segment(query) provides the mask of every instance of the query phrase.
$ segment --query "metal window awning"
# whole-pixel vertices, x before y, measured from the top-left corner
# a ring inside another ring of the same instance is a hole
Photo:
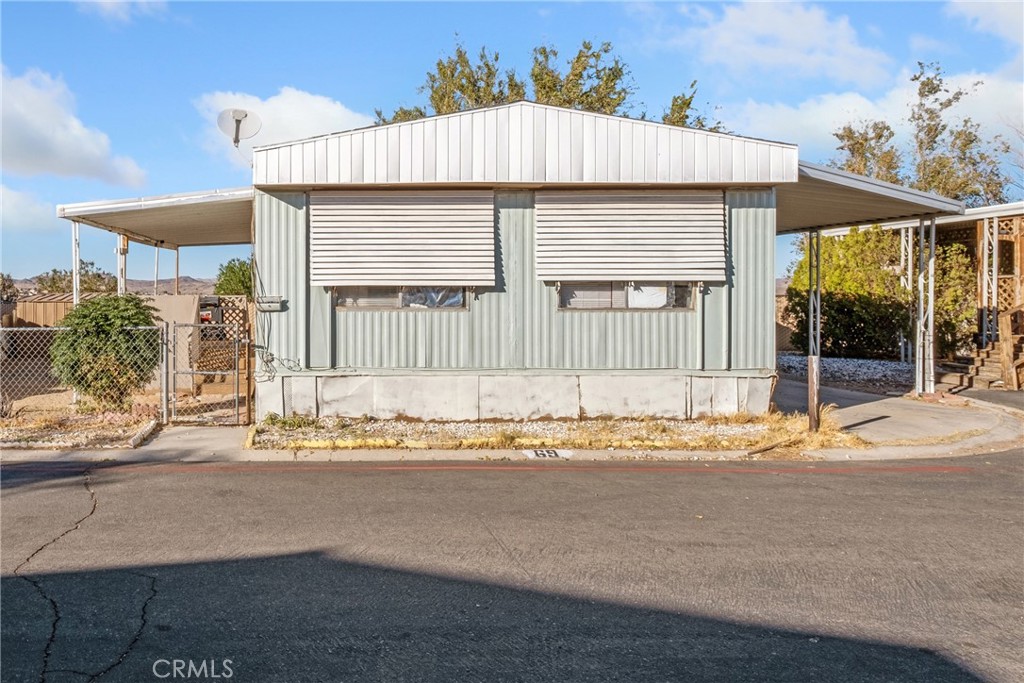
[[[797,183],[777,185],[776,190],[777,219],[777,235],[827,228],[855,226],[908,219],[915,219],[964,214],[964,206],[962,202],[826,167],[801,161],[798,166],[799,178]]]
[[[180,247],[243,244],[251,244],[254,189],[246,187],[131,199],[57,205],[57,217],[107,230],[125,236],[135,242],[172,249]]]

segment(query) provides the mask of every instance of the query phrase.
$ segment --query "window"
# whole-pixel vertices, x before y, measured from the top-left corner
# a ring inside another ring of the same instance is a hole
[[[623,309],[640,310],[688,310],[693,308],[693,283],[643,282],[584,282],[582,283],[564,283],[559,286],[559,308],[570,310],[619,310]]]
[[[465,287],[396,287],[352,286],[334,288],[336,306],[340,308],[387,309],[465,309],[467,300]]]

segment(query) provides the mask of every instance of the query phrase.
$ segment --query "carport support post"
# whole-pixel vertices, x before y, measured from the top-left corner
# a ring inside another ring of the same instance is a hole
[[[912,292],[914,285],[914,269],[913,264],[914,244],[913,229],[909,227],[900,228],[900,283],[903,289]],[[908,363],[913,362],[915,352],[910,340],[905,337],[901,330],[900,335],[900,361]],[[911,305],[908,312],[909,318],[909,328],[913,331],[916,318],[913,305]]]
[[[78,306],[80,299],[80,239],[79,241],[80,225],[78,221],[72,221],[72,287],[73,305]]]
[[[155,259],[154,262],[153,289],[153,294],[155,297],[158,293],[159,262],[159,246],[154,246]]]
[[[808,364],[807,372],[808,390],[808,427],[811,432],[818,432],[820,419],[819,385],[820,367],[820,338],[821,316],[820,281],[820,231],[809,231],[807,240],[808,260]]]
[[[177,246],[174,251],[175,258],[174,261],[174,295],[179,295],[179,278],[180,274],[179,267],[179,249]]]
[[[117,295],[123,295],[126,293],[126,263],[128,251],[128,238],[123,235],[118,235],[118,245],[116,250],[117,256]]]
[[[926,233],[926,219],[919,219],[917,246],[918,265],[917,276],[917,313],[915,329],[916,352],[915,357],[915,394],[934,393],[935,387],[934,344],[934,284],[935,262],[935,218],[928,220],[929,229]]]
[[[72,286],[73,308],[78,306],[80,299],[80,224],[76,221],[72,221],[72,258],[73,262],[72,273]],[[79,399],[79,395],[76,388],[72,393],[72,406],[77,405]]]

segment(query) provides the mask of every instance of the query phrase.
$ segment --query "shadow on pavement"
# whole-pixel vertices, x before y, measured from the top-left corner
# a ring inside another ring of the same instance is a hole
[[[751,681],[977,681],[976,676],[934,652],[897,645],[833,637],[546,593],[542,589],[527,590],[340,561],[321,552],[259,558],[39,575],[31,576],[61,613],[46,665],[50,680],[85,680],[108,669],[102,680],[157,680],[153,668],[158,660],[183,660],[232,672],[232,681],[408,680],[429,681],[499,680],[602,681],[624,680]],[[5,681],[39,681],[53,618],[50,603],[23,577],[2,578],[2,664]],[[172,665],[160,663],[157,674]]]
[[[780,376],[775,389],[772,400],[781,412],[795,412],[807,413],[807,394],[808,390],[806,381],[792,377]],[[891,397],[875,394],[825,386],[821,386],[819,390],[820,401],[823,405],[834,404],[839,408],[844,408],[866,404],[884,400]]]

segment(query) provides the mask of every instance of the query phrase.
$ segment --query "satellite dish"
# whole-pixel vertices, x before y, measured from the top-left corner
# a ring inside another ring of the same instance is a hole
[[[258,133],[261,127],[261,121],[256,113],[242,109],[226,109],[218,115],[217,123],[221,131],[231,138],[236,149],[240,140],[252,137]]]

